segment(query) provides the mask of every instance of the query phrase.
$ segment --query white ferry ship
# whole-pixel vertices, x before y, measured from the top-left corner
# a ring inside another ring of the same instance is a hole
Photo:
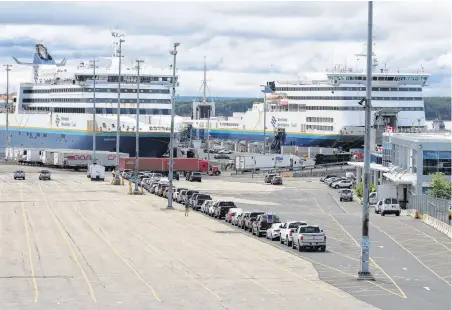
[[[111,58],[107,58],[107,64],[103,69],[99,64],[95,74],[96,83],[95,94],[93,85],[94,69],[92,63],[81,63],[75,72],[69,73],[64,68],[66,60],[56,63],[43,45],[37,43],[33,63],[24,63],[14,58],[18,65],[27,65],[33,68],[34,82],[21,83],[17,95],[9,105],[8,118],[8,142],[6,138],[6,124],[7,114],[4,108],[0,114],[0,145],[7,145],[11,147],[22,147],[52,149],[76,149],[87,150],[92,149],[93,139],[93,128],[96,128],[96,146],[99,151],[116,151],[118,88],[119,52],[115,41],[115,49]],[[160,157],[167,151],[170,134],[171,97],[170,90],[172,79],[171,70],[154,69],[150,73],[145,67],[140,69],[140,139],[140,157]],[[138,72],[135,67],[128,68],[123,59],[121,79],[120,108],[120,151],[135,156],[135,138]],[[176,132],[180,130],[182,119],[176,116],[175,123]],[[96,126],[93,126],[94,98],[96,103]]]
[[[363,100],[366,96],[366,71],[340,66],[336,66],[325,73],[325,79],[312,81],[282,81],[268,82],[266,89],[271,89],[271,93],[267,93],[265,103],[254,103],[251,109],[244,113],[234,113],[232,117],[222,117],[198,118],[194,112],[193,120],[188,121],[203,139],[209,130],[209,137],[214,139],[239,140],[251,142],[264,142],[264,115],[265,113],[266,139],[274,141],[279,134],[281,145],[340,147],[346,149],[363,147],[364,141],[364,115]],[[422,72],[412,73],[391,72],[385,68],[378,69],[378,62],[374,56],[373,61],[372,103],[372,126],[384,129],[386,125],[396,128],[400,131],[410,131],[414,126],[424,128],[426,124],[422,91],[430,75]],[[202,110],[198,105],[210,105],[210,103],[193,103],[197,110]]]

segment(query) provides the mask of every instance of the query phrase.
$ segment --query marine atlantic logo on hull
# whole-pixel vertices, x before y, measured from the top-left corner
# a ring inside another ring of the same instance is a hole
[[[71,120],[69,117],[59,117],[61,116],[57,115],[56,114],[55,123],[57,127],[76,127],[76,122]]]
[[[271,121],[271,125],[272,123],[273,128],[277,128],[276,127],[277,120],[275,116],[272,116]]]

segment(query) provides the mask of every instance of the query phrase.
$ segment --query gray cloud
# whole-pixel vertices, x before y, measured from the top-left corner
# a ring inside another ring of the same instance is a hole
[[[109,28],[117,25],[126,35],[125,54],[131,59],[141,58],[153,67],[167,67],[172,62],[168,51],[173,41],[181,42],[178,64],[181,76],[181,90],[189,94],[197,91],[199,82],[202,78],[203,57],[207,56],[212,89],[220,92],[259,95],[258,86],[262,81],[280,78],[288,80],[313,72],[321,72],[333,64],[346,62],[355,64],[356,60],[353,54],[362,51],[367,35],[367,2],[279,2],[197,2],[189,3],[167,2],[4,2],[0,3],[0,59],[10,62],[13,55],[28,60],[33,56],[35,43],[44,43],[55,58],[60,59],[64,57],[75,62],[94,57],[111,55],[112,49]],[[437,2],[374,2],[374,31],[377,54],[382,64],[387,63],[389,68],[414,71],[422,65],[432,74],[431,91],[450,93],[450,66],[451,44],[450,19],[448,5]]]

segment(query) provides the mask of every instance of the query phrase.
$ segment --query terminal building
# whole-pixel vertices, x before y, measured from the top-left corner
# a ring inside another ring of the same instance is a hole
[[[390,133],[388,132],[383,134],[383,142],[381,154],[376,154],[372,156],[371,165],[370,182],[376,185],[392,183],[397,187],[397,198],[402,204],[406,205],[410,203],[410,196],[427,194],[431,187],[430,183],[432,178],[432,174],[439,172],[443,172],[450,181],[451,177],[451,150],[452,136],[450,132],[429,132],[407,133]],[[349,164],[356,167],[356,176],[358,180],[362,180],[363,162],[350,162]]]

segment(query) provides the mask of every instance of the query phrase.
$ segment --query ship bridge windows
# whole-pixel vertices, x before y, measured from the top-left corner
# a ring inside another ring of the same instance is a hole
[[[77,98],[24,98],[22,103],[36,103],[65,102],[74,103],[93,102],[93,99]],[[140,99],[140,103],[156,103],[167,104],[171,103],[171,99]],[[96,103],[108,103],[117,102],[117,99],[107,98],[96,98]],[[136,103],[136,99],[121,99],[121,103]]]
[[[354,100],[358,101],[362,99],[362,96],[288,96],[287,99],[290,100]],[[393,98],[396,98],[395,101],[412,100],[421,101],[424,99],[421,97],[378,97],[374,96],[376,97],[372,97],[372,100],[393,100]]]

